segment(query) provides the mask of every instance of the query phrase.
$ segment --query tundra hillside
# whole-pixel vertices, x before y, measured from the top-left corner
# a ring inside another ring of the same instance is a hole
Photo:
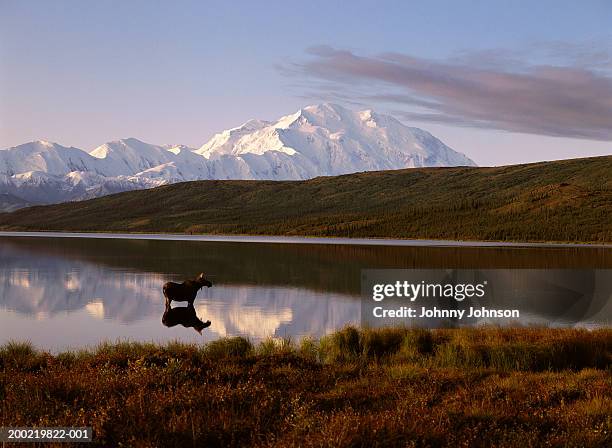
[[[29,208],[0,215],[0,230],[15,230],[195,233],[285,235],[483,240],[585,242],[612,242],[612,156],[606,156],[489,168],[425,168],[361,173],[301,181],[200,181],[175,184],[147,190],[122,193],[87,201]]]
[[[38,352],[27,344],[9,343],[0,348],[0,426],[93,426],[93,446],[204,446],[321,447],[468,446],[515,447],[548,446],[611,447],[612,443],[612,331],[605,329],[591,331],[572,329],[525,329],[359,330],[348,327],[319,341],[304,340],[298,347],[289,341],[266,341],[255,347],[242,337],[217,340],[205,346],[186,345],[122,344],[103,345],[92,351],[71,352],[54,355]]]

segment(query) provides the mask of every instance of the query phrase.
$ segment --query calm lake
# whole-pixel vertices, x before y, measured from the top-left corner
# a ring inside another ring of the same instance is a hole
[[[181,241],[138,239],[104,239],[12,236],[0,238],[0,344],[10,340],[28,340],[39,347],[53,351],[95,345],[104,340],[167,341],[204,342],[225,336],[244,335],[256,341],[269,337],[318,337],[351,323],[360,324],[360,277],[362,269],[501,268],[563,269],[567,268],[612,269],[612,247],[465,247],[334,244],[276,244],[271,242]],[[196,314],[203,320],[210,320],[213,324],[199,335],[194,329],[179,325],[169,328],[163,325],[164,303],[161,286],[168,281],[180,281],[192,277],[204,271],[215,286],[199,291],[195,304]],[[568,325],[608,325],[612,318],[610,303],[604,303],[586,322],[568,322]],[[538,322],[536,309],[525,315],[525,324]]]

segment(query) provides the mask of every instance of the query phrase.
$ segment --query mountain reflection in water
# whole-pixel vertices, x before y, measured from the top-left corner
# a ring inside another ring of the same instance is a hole
[[[224,336],[243,335],[256,341],[269,337],[319,337],[350,323],[360,322],[360,271],[367,268],[518,268],[562,268],[569,267],[612,268],[612,250],[599,248],[536,248],[450,248],[319,245],[127,240],[104,240],[37,238],[0,238],[0,344],[9,340],[29,340],[39,347],[53,350],[97,344],[101,341],[123,339],[164,342],[170,340],[201,342]],[[199,319],[212,321],[212,325],[202,331],[202,335],[178,325],[168,329],[161,325],[164,303],[161,287],[167,280],[181,281],[202,271],[208,273],[215,286],[200,291],[195,302],[195,310]]]

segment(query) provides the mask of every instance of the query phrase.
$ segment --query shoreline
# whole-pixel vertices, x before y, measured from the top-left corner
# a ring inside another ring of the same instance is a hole
[[[27,231],[26,231],[0,231],[0,237],[76,238],[105,239],[122,239],[172,241],[221,242],[238,243],[299,244],[328,245],[383,246],[427,247],[472,247],[489,248],[512,247],[519,248],[523,247],[550,248],[601,248],[612,249],[612,243],[584,243],[540,242],[483,241],[457,240],[401,239],[371,238],[310,237],[306,236],[243,235],[227,235],[199,234],[195,235],[164,233],[130,233],[96,232]]]

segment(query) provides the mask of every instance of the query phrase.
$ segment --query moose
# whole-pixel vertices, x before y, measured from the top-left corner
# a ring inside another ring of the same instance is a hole
[[[211,325],[210,321],[203,322],[196,314],[195,308],[191,302],[187,307],[178,307],[172,308],[168,306],[166,308],[162,318],[162,323],[167,327],[172,327],[180,324],[186,328],[192,328],[201,334],[203,329]]]
[[[193,304],[199,290],[205,286],[210,288],[213,283],[205,278],[205,274],[201,273],[193,280],[187,280],[182,283],[168,282],[164,284],[162,289],[165,300],[165,310],[162,318],[162,322],[165,326],[170,327],[180,324],[187,328],[191,327],[201,334],[202,330],[211,325],[210,321],[204,322],[198,318]],[[188,302],[188,307],[171,307],[171,301]]]
[[[200,273],[194,280],[187,280],[182,283],[168,282],[163,285],[163,292],[165,299],[166,308],[170,307],[172,301],[188,302],[189,305],[192,306],[199,290],[205,286],[207,287],[211,287],[212,283],[206,279],[204,273]]]

